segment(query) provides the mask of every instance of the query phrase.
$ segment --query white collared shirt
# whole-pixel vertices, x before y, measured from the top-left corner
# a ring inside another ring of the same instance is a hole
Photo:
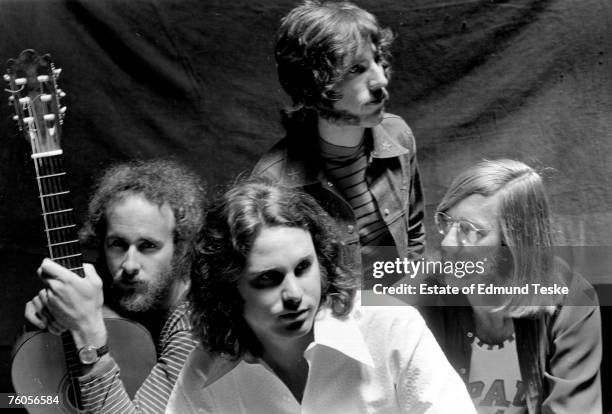
[[[212,413],[235,414],[242,413],[265,414],[288,413],[337,414],[376,413],[384,414],[405,413],[476,413],[464,384],[446,359],[418,312],[410,306],[366,307],[356,306],[347,319],[338,319],[328,310],[321,310],[314,324],[314,341],[306,349],[304,356],[309,365],[309,373],[301,405],[285,385],[263,361],[243,359],[231,361],[209,354],[200,346],[195,349],[182,371],[170,398],[166,412],[179,414],[196,413]]]

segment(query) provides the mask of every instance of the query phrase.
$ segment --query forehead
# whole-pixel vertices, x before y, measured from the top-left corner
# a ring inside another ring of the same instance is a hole
[[[500,197],[498,193],[488,197],[478,194],[472,194],[459,202],[447,210],[447,214],[456,219],[461,219],[465,220],[488,227],[495,226],[498,221],[499,215]]]
[[[300,228],[283,226],[276,226],[272,227],[266,227],[262,229],[256,238],[247,259],[246,268],[248,273],[264,269],[286,266],[293,266],[294,262],[314,253],[314,246],[310,232]]]
[[[175,221],[173,212],[168,204],[158,205],[147,200],[144,196],[136,194],[129,194],[112,202],[106,210],[107,236],[117,236],[129,238],[148,237],[160,239],[165,239],[172,236],[175,228]]]

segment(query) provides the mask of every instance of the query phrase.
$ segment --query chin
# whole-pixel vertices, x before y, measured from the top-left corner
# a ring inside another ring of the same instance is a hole
[[[378,125],[382,122],[384,115],[384,108],[380,109],[382,110],[376,112],[376,113],[366,116],[362,117],[361,122],[361,126],[366,128],[370,128],[374,127]]]

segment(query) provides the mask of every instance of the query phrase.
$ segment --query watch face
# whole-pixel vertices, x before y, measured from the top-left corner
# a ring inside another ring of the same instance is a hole
[[[82,364],[92,364],[96,362],[99,358],[96,348],[91,346],[86,347],[82,348],[79,351],[79,359]]]

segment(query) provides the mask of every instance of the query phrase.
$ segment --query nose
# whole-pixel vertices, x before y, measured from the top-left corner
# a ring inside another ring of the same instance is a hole
[[[285,308],[293,310],[298,309],[302,299],[303,295],[303,290],[298,279],[292,274],[286,276],[283,284],[283,288],[281,292],[281,298],[285,307]]]
[[[130,246],[126,252],[121,267],[124,274],[131,276],[135,276],[139,272],[140,268],[140,263],[138,259],[138,252],[136,246]]]
[[[388,83],[388,79],[384,68],[381,63],[377,62],[372,62],[372,65],[370,71],[369,87],[374,91],[382,89],[387,87]]]

